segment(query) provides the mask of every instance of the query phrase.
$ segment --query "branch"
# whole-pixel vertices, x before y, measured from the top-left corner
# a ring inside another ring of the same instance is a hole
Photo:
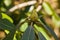
[[[37,12],[41,10],[42,8],[42,6],[40,4],[36,9]]]
[[[29,2],[24,2],[26,3],[19,4],[15,6],[10,9],[9,8],[9,12],[12,12],[16,10],[16,9],[20,9],[20,8],[24,7],[35,4],[36,3],[38,2],[36,1],[27,1]]]
[[[42,6],[40,5],[36,8],[36,12],[39,12],[42,8]],[[34,6],[31,6],[29,10],[29,13],[30,11],[31,13],[34,8]]]

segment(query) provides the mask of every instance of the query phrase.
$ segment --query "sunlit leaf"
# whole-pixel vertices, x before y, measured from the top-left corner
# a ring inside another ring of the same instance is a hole
[[[16,38],[16,34],[15,33],[13,40],[18,40]],[[20,35],[19,34],[19,36],[20,36]]]
[[[20,31],[24,32],[27,28],[28,27],[28,23],[26,21],[25,23],[21,25],[20,30]]]
[[[35,36],[34,31],[32,26],[29,26],[24,33],[22,37],[22,40],[35,40]]]
[[[58,19],[54,16],[52,16],[52,20],[55,26],[56,27],[60,27],[60,18]]]
[[[40,22],[49,33],[52,34],[55,39],[56,40],[58,40],[58,38],[56,34],[54,32],[50,27],[50,26],[47,25],[46,22],[41,20],[41,19],[40,17]],[[42,19],[43,19],[43,18],[42,17]]]
[[[48,15],[51,15],[56,17],[59,18],[58,16],[51,6],[48,2],[44,2],[43,5],[44,10],[46,11]]]
[[[48,13],[46,14],[53,15],[53,10],[51,6],[48,2],[44,2],[43,5],[44,10]]]
[[[38,32],[38,36],[39,40],[46,40],[46,38],[41,34],[43,33]]]
[[[11,33],[7,30],[5,30],[5,33],[7,34]]]
[[[20,22],[21,23],[25,21],[27,19],[23,18],[25,19],[21,19]]]
[[[48,40],[50,39],[48,35],[44,29],[45,28],[40,27],[42,26],[37,26],[35,23],[34,26],[38,31],[42,33],[44,37]]]
[[[4,0],[4,2],[6,6],[10,6],[11,2],[13,1],[11,0]]]
[[[19,33],[16,33],[16,38],[17,40],[21,40],[21,32],[17,32]]]
[[[7,15],[8,14],[2,13],[1,12],[2,16],[2,19],[6,19],[10,21],[12,24],[13,22],[12,18]]]
[[[10,33],[6,36],[7,37],[3,39],[6,40],[13,40],[14,36],[16,30],[14,30],[10,31]]]

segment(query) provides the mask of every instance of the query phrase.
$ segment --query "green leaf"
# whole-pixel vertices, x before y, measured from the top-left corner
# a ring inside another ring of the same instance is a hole
[[[46,11],[48,15],[52,15],[53,16],[57,18],[55,19],[60,19],[56,12],[55,12],[51,6],[48,2],[44,2],[43,5],[44,10]]]
[[[2,16],[2,19],[6,19],[10,21],[12,24],[13,22],[12,18],[7,15],[8,14],[2,13],[1,12]]]
[[[55,39],[56,40],[58,40],[58,38],[56,34],[54,32],[50,27],[51,26],[48,26],[44,20],[42,21],[41,19],[44,19],[42,18],[40,18],[40,21],[40,22],[49,33],[52,34]]]
[[[22,37],[22,40],[35,40],[35,36],[34,31],[32,26],[28,26],[28,27],[24,33]]]
[[[5,19],[1,19],[3,20],[0,20],[0,28],[2,29],[11,31],[14,30],[15,27],[12,23]]]
[[[6,8],[2,7],[1,6],[1,10],[2,12],[6,12],[8,10]]]
[[[12,2],[12,0],[4,0],[4,2],[6,6],[10,6],[10,5]]]
[[[28,27],[28,23],[26,21],[25,23],[21,25],[20,30],[20,31],[24,32],[27,28]]]
[[[2,18],[2,16],[0,12],[0,21]]]
[[[10,31],[10,33],[6,36],[7,37],[3,39],[5,40],[13,40],[15,32],[17,31],[15,30],[14,30]]]
[[[51,6],[48,2],[43,2],[43,6],[44,10],[48,13],[47,14],[51,15],[55,12],[54,11]]]
[[[41,26],[37,26],[39,25],[34,24],[34,28],[36,29],[43,34],[43,35],[47,40],[51,39],[50,38],[43,27]]]
[[[15,33],[13,40],[18,40],[16,37],[16,36],[18,36],[18,39],[20,35],[16,35]],[[20,40],[20,39],[19,40]]]
[[[9,33],[4,40],[13,40],[14,34],[16,29],[15,25],[14,25],[9,21],[5,19],[1,19],[3,20],[0,20],[0,29],[11,31]]]
[[[24,22],[26,19],[27,18],[22,18],[20,21],[20,23]]]
[[[43,33],[38,32],[38,36],[39,40],[46,40],[46,38],[41,34]]]
[[[58,19],[54,16],[52,16],[52,20],[55,26],[56,27],[60,27],[60,18]]]
[[[17,40],[21,40],[21,34],[23,33],[19,32],[17,33],[16,34],[16,38]]]
[[[11,33],[7,30],[5,30],[5,33],[7,34]]]

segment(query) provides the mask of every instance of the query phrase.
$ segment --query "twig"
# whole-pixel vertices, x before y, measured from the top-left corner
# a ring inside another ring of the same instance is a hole
[[[36,12],[40,11],[42,7],[40,4],[36,9]],[[29,10],[29,12],[33,12],[32,11],[34,8],[34,6],[31,6]]]
[[[37,12],[41,10],[42,6],[40,4],[36,9]]]
[[[29,12],[33,12],[32,11],[34,8],[34,6],[31,6],[29,10]]]
[[[29,2],[24,2],[26,3],[19,4],[15,6],[10,9],[9,8],[9,12],[12,12],[16,10],[16,9],[20,9],[20,8],[24,7],[35,4],[36,3],[38,2],[36,1],[27,1]]]

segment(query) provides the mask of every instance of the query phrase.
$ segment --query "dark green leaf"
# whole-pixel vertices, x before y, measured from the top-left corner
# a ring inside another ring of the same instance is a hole
[[[54,33],[54,31],[46,24],[46,22],[43,20],[43,17],[41,21],[41,18],[40,18],[40,22],[48,32],[50,32],[53,36],[55,38],[55,40],[58,40],[58,38],[57,35]],[[42,20],[43,20],[43,21]]]
[[[35,38],[35,36],[34,31],[32,26],[29,26],[24,33],[22,37],[22,40],[34,40]]]
[[[15,27],[12,23],[5,19],[1,19],[3,20],[0,20],[0,29],[9,30],[10,31],[14,30]]]
[[[46,40],[46,38],[41,34],[43,33],[38,32],[38,36],[39,40]]]
[[[1,7],[4,0],[0,0],[0,7]]]
[[[0,20],[0,29],[9,30],[10,32],[6,37],[4,40],[13,40],[14,35],[16,30],[16,27],[9,21],[5,19],[1,19],[3,20]]]

